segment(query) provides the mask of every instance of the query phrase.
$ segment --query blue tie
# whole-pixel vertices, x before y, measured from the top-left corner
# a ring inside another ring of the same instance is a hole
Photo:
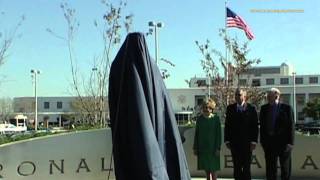
[[[278,105],[277,104],[273,104],[272,107],[272,126],[274,130],[277,116],[278,111],[277,113],[278,109]]]

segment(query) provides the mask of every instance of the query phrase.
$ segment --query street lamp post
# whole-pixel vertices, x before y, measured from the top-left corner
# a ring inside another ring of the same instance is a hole
[[[37,131],[38,125],[38,114],[37,110],[38,112],[37,107],[37,75],[41,73],[40,70],[37,70],[33,69],[29,72],[31,72],[34,82],[34,86],[35,102],[35,117],[34,121],[35,125],[35,131]]]
[[[295,82],[296,72],[292,72],[293,80],[293,104],[294,118],[294,119],[295,124],[297,120],[296,115],[296,83]]]
[[[155,60],[157,65],[158,63],[158,49],[159,51],[158,42],[158,34],[157,29],[160,28],[161,28],[165,25],[161,22],[159,22],[155,23],[154,21],[150,21],[148,24],[150,28],[153,28],[155,39]]]

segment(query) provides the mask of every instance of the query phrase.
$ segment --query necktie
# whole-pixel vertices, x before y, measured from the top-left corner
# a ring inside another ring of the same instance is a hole
[[[276,121],[278,110],[278,105],[277,104],[273,104],[272,107],[272,126],[273,130],[275,127]]]

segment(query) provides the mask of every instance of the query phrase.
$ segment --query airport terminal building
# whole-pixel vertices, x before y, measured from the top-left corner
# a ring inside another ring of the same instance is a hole
[[[284,63],[279,66],[271,66],[255,67],[250,69],[239,77],[239,85],[252,85],[265,90],[275,87],[279,88],[282,94],[281,96],[281,100],[295,108],[297,123],[303,123],[305,119],[305,116],[302,111],[303,107],[305,107],[306,103],[316,98],[320,97],[320,75],[318,74],[303,75],[295,74],[292,67],[289,65]],[[201,77],[194,77],[190,79],[190,83],[188,88],[168,89],[171,98],[173,109],[176,114],[177,122],[183,122],[189,119],[195,108],[202,103],[208,95],[208,82],[207,78]],[[76,101],[76,97],[72,97],[38,97],[38,122],[40,123],[47,119],[52,124],[61,126],[63,123],[62,121],[63,115],[70,114],[74,114],[78,113],[72,108],[72,102]],[[35,101],[34,97],[18,97],[14,99],[14,113],[27,115],[29,117],[34,117]],[[233,84],[238,84],[235,79]],[[294,105],[294,93],[296,102]]]
[[[236,79],[232,80],[234,85],[246,86],[250,85],[254,86],[263,90],[267,90],[273,87],[278,88],[281,92],[281,101],[291,105],[292,107],[296,107],[295,111],[297,123],[303,123],[305,119],[305,115],[303,114],[302,109],[306,106],[307,102],[311,101],[316,98],[320,98],[320,74],[300,75],[293,72],[293,67],[283,62],[280,66],[266,66],[250,68],[247,72],[242,74],[239,79],[238,83]],[[169,89],[171,96],[173,105],[175,112],[183,110],[187,107],[194,107],[199,104],[205,99],[208,94],[208,79],[204,77],[193,77],[190,81],[190,87],[182,89]],[[294,105],[294,93],[296,102]]]

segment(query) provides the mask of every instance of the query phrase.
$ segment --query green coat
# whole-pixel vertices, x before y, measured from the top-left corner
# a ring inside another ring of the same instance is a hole
[[[198,159],[198,169],[201,170],[213,171],[220,170],[220,155],[215,155],[215,151],[220,150],[221,144],[221,125],[219,117],[215,114],[214,113],[213,117],[207,118],[201,115],[197,120],[194,140],[194,144],[193,148],[196,153],[197,153]]]

